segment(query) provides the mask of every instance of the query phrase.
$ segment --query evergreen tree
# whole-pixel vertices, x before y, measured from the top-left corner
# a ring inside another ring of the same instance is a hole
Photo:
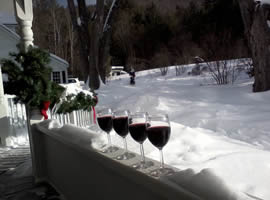
[[[42,50],[38,48],[35,48],[30,46],[27,52],[20,51],[17,53],[10,53],[11,59],[2,59],[1,62],[3,67],[2,71],[8,75],[8,82],[4,82],[4,88],[6,93],[16,95],[15,99],[15,103],[19,102],[31,107],[40,107],[44,101],[56,102],[63,90],[61,87],[50,81],[51,69],[48,65],[50,60],[49,59],[49,53]]]

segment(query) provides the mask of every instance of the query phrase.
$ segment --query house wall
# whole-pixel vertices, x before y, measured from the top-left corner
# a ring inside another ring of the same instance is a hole
[[[0,59],[5,58],[9,58],[9,53],[12,52],[16,52],[18,51],[16,45],[19,44],[20,40],[19,36],[14,33],[7,28],[0,24]],[[49,65],[52,69],[53,72],[61,72],[60,73],[60,83],[67,83],[67,78],[68,76],[67,69],[69,65],[66,61],[52,54],[50,56],[50,61]],[[66,80],[65,82],[64,80],[63,73],[65,74]],[[51,75],[51,79],[53,77],[53,73]]]
[[[19,39],[15,39],[17,38],[11,36],[9,32],[0,28],[0,59],[4,58],[8,58],[9,56],[9,52],[16,52],[17,50],[16,46],[19,42]]]
[[[4,12],[8,13],[12,15],[14,15],[14,7],[13,0],[1,0],[0,3],[0,12]]]

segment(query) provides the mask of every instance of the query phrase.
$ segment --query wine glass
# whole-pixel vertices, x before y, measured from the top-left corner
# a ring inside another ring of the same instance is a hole
[[[128,153],[127,146],[126,137],[128,134],[128,129],[129,111],[127,110],[118,110],[120,111],[115,111],[113,114],[113,127],[116,133],[123,138],[124,146],[125,151],[124,152],[123,154],[116,157],[116,159],[121,160],[126,160],[131,158],[135,156],[134,154]]]
[[[175,172],[173,170],[169,168],[165,168],[164,165],[163,151],[162,150],[163,148],[167,143],[169,139],[171,130],[170,123],[168,115],[153,115],[148,117],[146,122],[147,124],[147,136],[149,140],[153,145],[159,149],[160,153],[160,165],[159,169],[156,169],[150,172],[150,175],[155,177],[159,177],[165,175],[169,175]]]
[[[132,165],[133,168],[140,169],[145,169],[151,166],[153,166],[153,162],[149,161],[146,162],[145,159],[143,144],[147,137],[147,131],[146,133],[147,124],[146,122],[148,114],[147,112],[137,112],[135,113],[130,115],[129,120],[129,131],[131,136],[134,140],[140,144],[141,160],[139,163],[136,163]]]
[[[114,152],[118,150],[118,148],[113,146],[112,146],[110,133],[112,129],[112,122],[113,116],[112,109],[110,108],[103,108],[105,109],[98,110],[97,114],[97,118],[98,124],[101,129],[107,133],[108,141],[108,148],[104,151],[103,151],[104,153],[109,152]]]

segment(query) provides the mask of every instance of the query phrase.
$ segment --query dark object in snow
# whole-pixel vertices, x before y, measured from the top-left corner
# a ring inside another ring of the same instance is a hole
[[[130,85],[135,85],[135,72],[133,68],[132,68],[130,72],[129,71],[130,79]]]

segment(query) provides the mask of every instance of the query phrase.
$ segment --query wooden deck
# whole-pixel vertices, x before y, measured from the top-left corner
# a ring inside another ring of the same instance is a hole
[[[0,200],[50,200],[59,200],[60,198],[58,193],[50,186],[46,184],[34,184],[34,178],[32,174],[31,158],[30,154],[30,150],[28,146],[23,147],[13,148],[5,148],[0,154]]]

